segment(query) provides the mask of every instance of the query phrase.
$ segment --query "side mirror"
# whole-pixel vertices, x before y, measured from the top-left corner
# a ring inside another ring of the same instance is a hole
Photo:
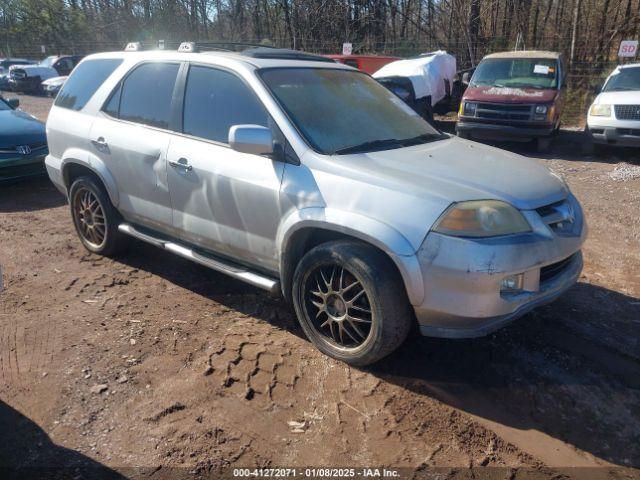
[[[599,85],[594,86],[593,90],[596,95],[600,94],[602,90],[602,85],[601,85],[597,84]]]
[[[462,80],[461,80],[464,85],[469,85],[470,79],[470,77],[469,72],[464,72],[462,76]]]
[[[18,108],[20,103],[18,98],[9,98],[11,99],[7,99],[6,101],[11,108],[14,109]]]
[[[270,129],[263,126],[255,125],[235,125],[230,128],[228,138],[228,143],[232,149],[239,152],[257,155],[269,155],[274,154],[273,137]]]

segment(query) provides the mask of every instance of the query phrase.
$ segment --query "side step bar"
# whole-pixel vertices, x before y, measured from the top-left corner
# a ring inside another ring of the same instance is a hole
[[[198,252],[183,245],[150,234],[142,231],[127,223],[123,223],[118,226],[118,230],[123,233],[183,257],[207,267],[268,291],[273,295],[280,296],[280,281],[249,270],[242,266],[234,264],[215,256]]]

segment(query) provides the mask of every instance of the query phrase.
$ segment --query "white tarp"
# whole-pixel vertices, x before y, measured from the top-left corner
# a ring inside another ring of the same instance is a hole
[[[450,88],[453,86],[453,82],[456,75],[456,62],[455,57],[441,50],[414,59],[400,60],[387,64],[373,74],[374,78],[392,77],[396,76],[409,78],[412,83],[417,100],[418,99],[431,95],[431,100],[433,106],[446,96],[444,79],[448,80]]]
[[[38,65],[13,65],[10,67],[10,71],[14,69],[20,69],[26,72],[28,77],[34,77],[39,76],[41,80],[45,80],[54,77],[59,76],[58,72],[54,68],[50,67],[46,67]]]

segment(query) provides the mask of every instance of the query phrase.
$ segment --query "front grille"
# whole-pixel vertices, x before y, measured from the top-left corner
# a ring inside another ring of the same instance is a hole
[[[622,128],[617,128],[616,130],[619,135],[634,136],[640,136],[640,129]]]
[[[575,223],[575,212],[572,206],[565,200],[547,205],[536,209],[543,222],[549,226],[549,228],[557,234],[570,234],[573,232]]]
[[[43,161],[24,165],[5,167],[0,168],[0,181],[3,181],[22,177],[43,175],[47,172]]]
[[[551,280],[559,275],[565,271],[571,264],[575,256],[575,254],[565,259],[550,265],[541,268],[540,273],[540,282],[541,284],[547,281]]]
[[[502,104],[482,103],[478,103],[476,109],[476,117],[495,120],[506,120],[527,121],[531,119],[532,105],[512,105]]]
[[[640,105],[615,105],[614,107],[616,118],[622,120],[640,120]]]
[[[10,77],[14,79],[22,79],[27,77],[27,73],[24,70],[20,69],[12,69],[10,72]]]

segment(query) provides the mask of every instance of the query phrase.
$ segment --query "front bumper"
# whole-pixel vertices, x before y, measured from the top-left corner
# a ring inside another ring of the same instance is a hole
[[[640,147],[640,121],[636,121],[631,127],[625,127],[621,126],[617,127],[599,125],[592,123],[588,123],[588,129],[592,142],[599,144],[633,147]],[[628,124],[631,122],[626,122],[624,123]]]
[[[30,92],[38,90],[41,82],[40,77],[32,77],[16,78],[10,77],[8,82],[9,90],[16,92]]]
[[[421,305],[413,305],[421,333],[427,336],[454,338],[466,338],[486,335],[534,308],[554,300],[577,281],[583,266],[581,248],[586,236],[586,228],[578,202],[572,196],[565,201],[570,203],[574,212],[574,221],[561,231],[554,231],[535,210],[523,212],[533,229],[531,233],[483,239],[460,238],[447,236],[433,232],[429,233],[418,253],[425,289],[424,300]],[[501,283],[507,276],[523,274],[523,288],[515,292],[503,290]]]
[[[536,138],[552,136],[554,129],[554,125],[548,125],[535,126],[527,125],[512,125],[488,123],[461,120],[456,123],[456,133],[468,136],[473,139],[480,139],[500,141],[529,141]]]
[[[40,150],[37,154],[26,156],[10,157],[0,155],[0,182],[13,180],[17,179],[44,175],[46,171],[44,164],[45,157],[47,153],[46,148],[44,151]]]

